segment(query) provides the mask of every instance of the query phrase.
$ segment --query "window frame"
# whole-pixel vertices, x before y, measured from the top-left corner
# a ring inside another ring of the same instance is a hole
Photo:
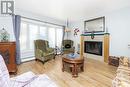
[[[32,21],[29,20],[29,21],[23,19],[22,18],[21,23],[23,23],[27,25],[27,34],[26,32],[27,36],[26,47],[26,49],[22,50],[21,51],[22,54],[30,52],[33,52],[34,54],[34,49],[30,49],[30,30],[29,32],[30,28],[29,30],[29,25],[33,25],[37,26],[38,32],[36,33],[40,35],[40,27],[45,27],[47,30],[47,35],[46,33],[47,37],[47,40],[49,40],[49,28],[54,28],[55,32],[55,45],[54,49],[56,47],[57,43],[56,39],[57,41],[57,34],[56,36],[57,32],[57,29],[62,29],[63,31],[64,27],[60,26],[57,26],[49,24],[42,23],[35,21],[36,22]]]

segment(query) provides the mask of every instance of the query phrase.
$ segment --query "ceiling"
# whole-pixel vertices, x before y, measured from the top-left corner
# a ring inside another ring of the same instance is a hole
[[[15,0],[15,3],[16,9],[20,9],[26,11],[37,14],[44,16],[50,17],[56,19],[65,21],[68,17],[68,19],[74,21],[82,18],[86,16],[86,17],[92,15],[105,12],[108,12],[119,9],[130,6],[130,0]]]

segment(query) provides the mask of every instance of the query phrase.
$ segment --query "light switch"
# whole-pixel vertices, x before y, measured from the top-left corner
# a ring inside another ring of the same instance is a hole
[[[130,48],[130,44],[128,44],[128,48]]]

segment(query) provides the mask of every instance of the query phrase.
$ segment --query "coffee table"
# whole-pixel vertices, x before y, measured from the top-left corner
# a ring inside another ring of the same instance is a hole
[[[62,57],[62,65],[63,65],[62,69],[63,73],[65,70],[65,66],[68,65],[72,72],[72,77],[78,77],[78,69],[81,69],[81,71],[84,71],[84,59],[82,55],[82,58],[79,54],[75,54],[78,56],[75,56],[75,58],[72,57],[72,59],[69,55],[68,57],[69,54],[64,54]]]

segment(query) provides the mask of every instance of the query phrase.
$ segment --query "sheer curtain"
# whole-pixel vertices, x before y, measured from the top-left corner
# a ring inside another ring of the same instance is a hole
[[[63,31],[65,30],[58,28],[56,30],[56,44],[57,50],[57,54],[61,53],[62,49],[61,51],[63,37],[64,33],[63,35],[64,32]]]
[[[59,53],[61,52],[61,48],[63,35],[63,27],[58,27],[60,28],[49,28],[48,33],[48,35],[49,39],[48,37],[49,45],[50,47],[55,48],[56,48],[58,54]]]
[[[48,40],[48,31],[47,27],[43,26],[40,26],[39,36],[39,40],[40,39]]]
[[[55,48],[56,42],[56,32],[55,28],[48,28],[48,36],[49,46],[53,48]]]

